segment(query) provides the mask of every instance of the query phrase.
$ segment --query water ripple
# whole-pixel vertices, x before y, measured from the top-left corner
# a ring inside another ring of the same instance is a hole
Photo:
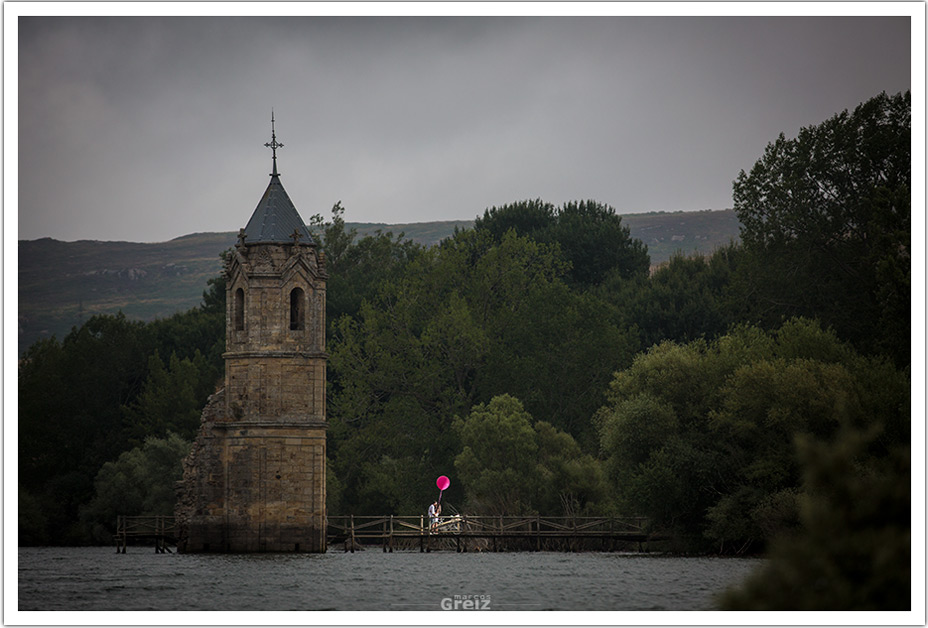
[[[741,580],[764,561],[756,559],[729,559],[670,557],[627,554],[571,553],[510,553],[400,552],[389,554],[371,550],[355,553],[332,552],[321,555],[194,555],[156,554],[144,548],[130,548],[128,554],[117,554],[110,548],[19,548],[18,572],[19,610],[296,610],[440,610],[449,604],[470,602],[490,610],[702,610],[711,608],[713,596]]]

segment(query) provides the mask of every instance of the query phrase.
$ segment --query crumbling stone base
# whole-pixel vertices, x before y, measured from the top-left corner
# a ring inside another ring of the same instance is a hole
[[[224,390],[211,396],[202,416],[201,428],[191,452],[184,462],[184,476],[178,487],[178,501],[175,514],[179,537],[178,551],[184,553],[211,552],[324,552],[326,548],[325,521],[325,424],[320,422],[283,422],[252,420],[231,420],[224,415]]]

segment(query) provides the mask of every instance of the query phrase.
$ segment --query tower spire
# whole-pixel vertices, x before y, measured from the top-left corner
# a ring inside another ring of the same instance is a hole
[[[271,176],[278,176],[276,156],[276,150],[284,146],[284,144],[277,142],[276,138],[275,127],[274,113],[272,108],[272,138],[271,142],[265,144],[266,147],[270,147],[272,149],[273,169]]]

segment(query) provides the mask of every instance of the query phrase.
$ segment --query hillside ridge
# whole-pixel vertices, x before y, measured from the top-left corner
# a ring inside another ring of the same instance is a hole
[[[81,324],[94,314],[123,312],[127,317],[144,320],[166,317],[199,304],[209,279],[221,272],[220,253],[236,244],[236,232],[200,232],[179,236],[165,242],[147,243],[90,240],[62,241],[47,237],[18,241],[19,277],[18,345],[20,354],[38,339],[54,336],[62,339],[73,326]],[[738,239],[739,222],[731,209],[623,214],[622,221],[629,226],[631,235],[647,245],[653,267],[667,261],[676,251],[684,254],[707,253]],[[359,238],[381,230],[430,247],[453,234],[455,229],[472,228],[474,221],[450,220],[399,224],[348,222],[345,227],[356,230]]]

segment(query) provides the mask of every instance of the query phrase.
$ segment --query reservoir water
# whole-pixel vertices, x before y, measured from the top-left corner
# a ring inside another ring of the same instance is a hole
[[[423,611],[466,610],[536,611],[555,610],[588,611],[712,610],[714,595],[741,582],[763,559],[687,557],[621,553],[503,553],[409,552],[382,553],[378,548],[352,554],[330,550],[327,554],[203,555],[155,554],[152,548],[130,547],[127,554],[116,554],[113,547],[18,549],[18,611],[146,611],[304,611],[327,610]]]

